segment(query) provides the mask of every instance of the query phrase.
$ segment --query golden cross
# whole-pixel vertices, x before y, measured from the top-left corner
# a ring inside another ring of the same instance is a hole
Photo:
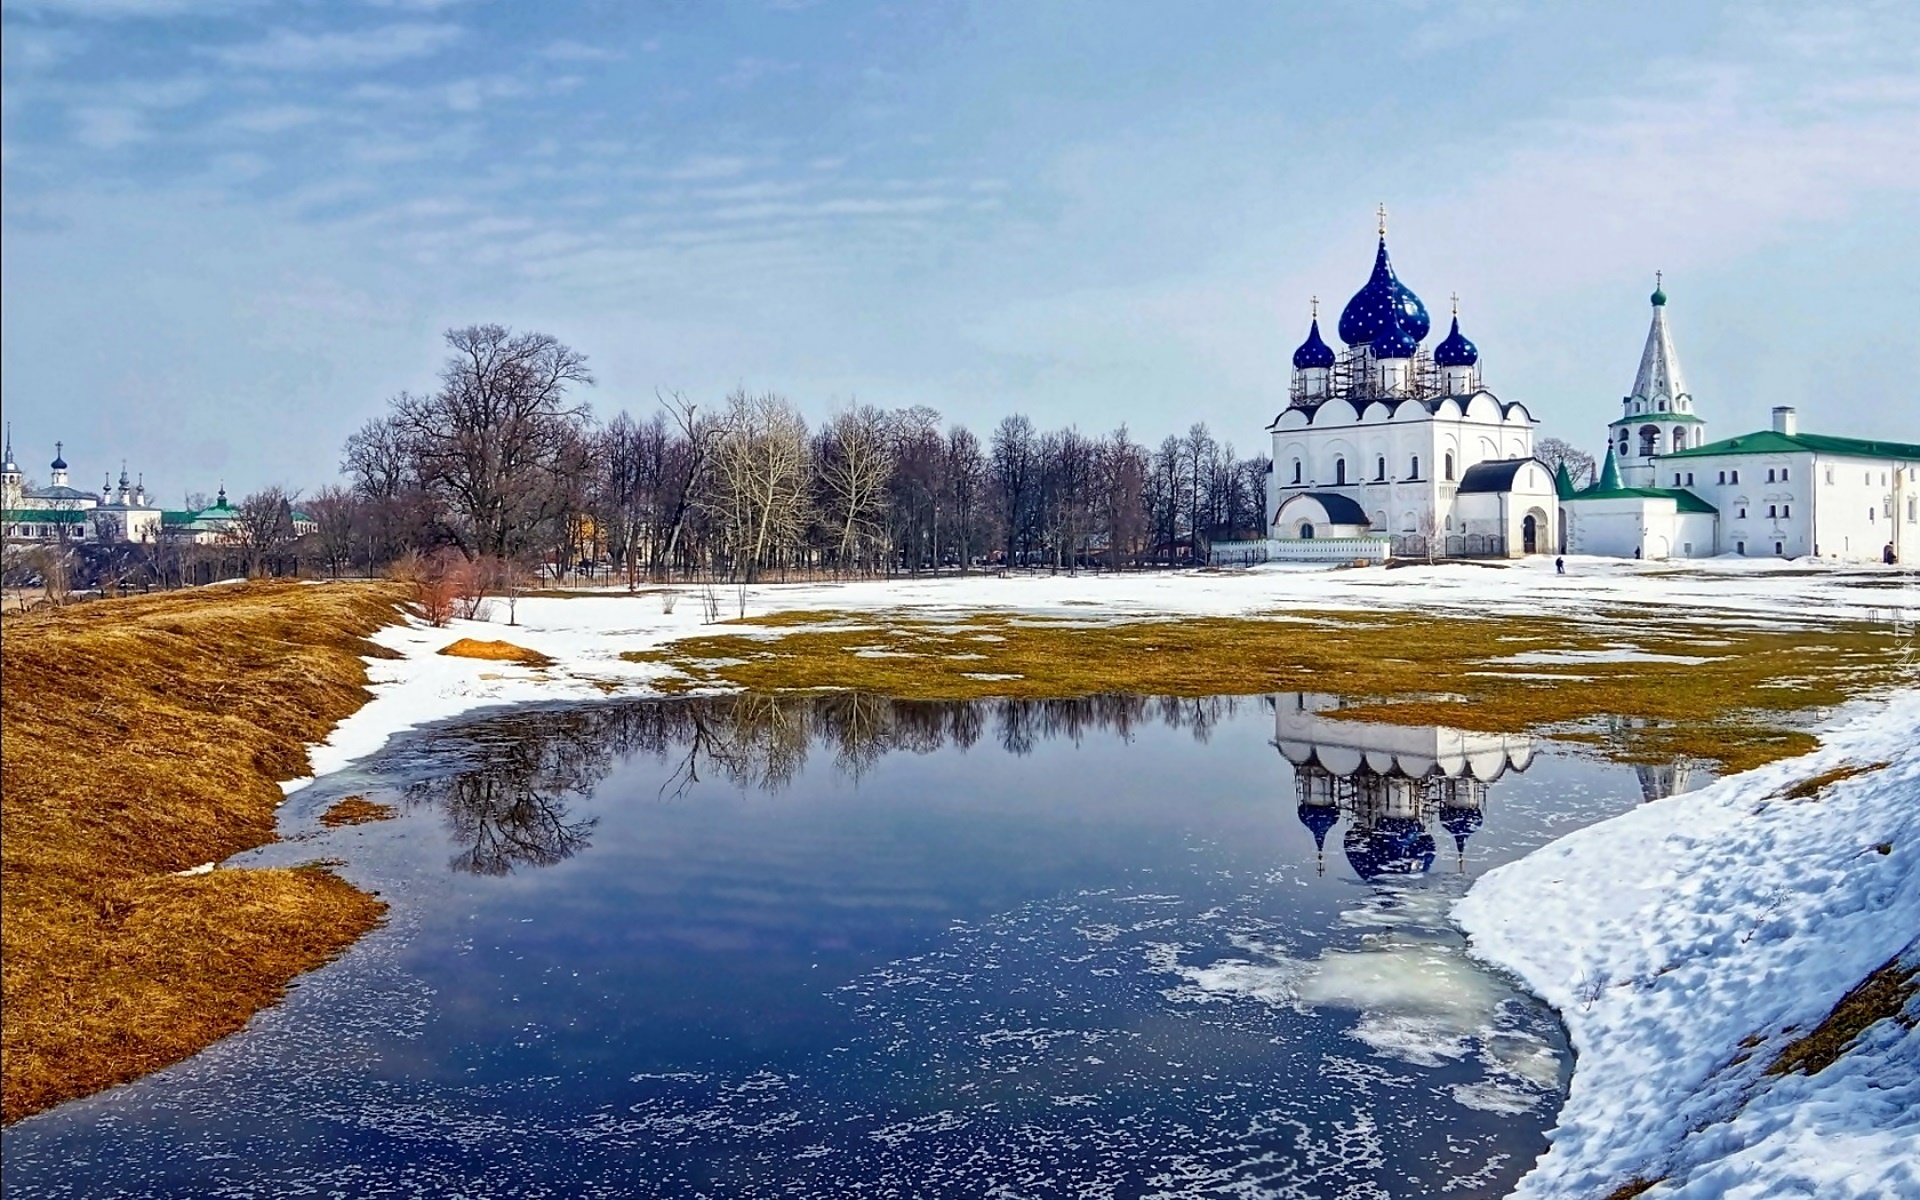
[[[1452,315],[1457,317],[1458,313],[1458,297],[1457,292],[1450,294],[1450,298],[1452,309]]]
[[[1317,321],[1317,311],[1318,301],[1317,295],[1310,298],[1311,312],[1312,319]]]
[[[1387,209],[1383,201],[1378,206],[1377,210],[1378,220],[1378,232],[1381,237],[1385,236],[1387,229]]]

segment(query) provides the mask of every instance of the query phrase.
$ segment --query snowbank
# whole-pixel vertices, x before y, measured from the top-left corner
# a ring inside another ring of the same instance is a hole
[[[1836,1063],[1811,1076],[1763,1074],[1785,1043],[1818,1024],[1849,989],[1896,954],[1920,957],[1920,694],[1907,692],[1876,708],[1858,705],[1813,754],[1754,770],[1581,830],[1482,878],[1454,910],[1478,956],[1511,970],[1562,1013],[1577,1054],[1576,1072],[1549,1151],[1515,1193],[1519,1197],[1602,1196],[1631,1178],[1666,1179],[1648,1198],[1920,1196],[1920,1029],[1882,1020]],[[1788,788],[1831,770],[1885,765],[1838,781],[1806,799],[1787,799]]]

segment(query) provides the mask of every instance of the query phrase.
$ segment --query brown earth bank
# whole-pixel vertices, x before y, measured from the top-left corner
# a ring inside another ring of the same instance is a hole
[[[306,750],[369,698],[362,655],[384,655],[366,636],[395,621],[404,590],[391,584],[261,584],[99,602],[6,618],[0,629],[0,1026],[0,1095],[6,1123],[175,1063],[244,1026],[252,1014],[278,1000],[293,977],[331,959],[380,920],[385,905],[320,867],[178,873],[274,840],[280,781],[309,773]]]

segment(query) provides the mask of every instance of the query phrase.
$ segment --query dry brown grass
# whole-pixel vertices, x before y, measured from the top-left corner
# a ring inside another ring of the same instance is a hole
[[[1877,762],[1865,765],[1846,764],[1812,776],[1793,785],[1781,792],[1779,798],[1787,800],[1801,800],[1814,798],[1831,785],[1859,775],[1885,768],[1889,763]]]
[[[1636,1176],[1607,1194],[1604,1200],[1633,1200],[1664,1181],[1664,1177],[1648,1178]]]
[[[1784,1046],[1765,1073],[1774,1077],[1797,1071],[1811,1076],[1836,1062],[1861,1032],[1881,1020],[1909,1021],[1903,1011],[1920,989],[1920,967],[1906,967],[1896,957],[1878,968],[1840,1000],[1817,1027]]]
[[[629,660],[665,662],[683,671],[683,687],[732,685],[753,690],[848,689],[913,699],[1078,696],[1120,691],[1189,696],[1295,691],[1331,692],[1368,701],[1341,710],[1342,717],[1399,723],[1572,734],[1620,758],[1652,761],[1688,757],[1737,771],[1811,749],[1815,740],[1787,717],[1896,680],[1893,635],[1863,624],[1804,629],[1659,627],[1631,613],[1583,623],[1548,617],[1474,618],[1457,614],[1294,612],[1268,619],[1222,618],[1085,623],[979,614],[945,623],[895,614],[859,617],[803,611],[748,622],[782,631],[771,637],[731,633],[684,640],[659,650],[628,653]],[[1708,663],[1624,661],[1509,667],[1490,660],[1524,650],[1606,650],[1628,641],[1661,652],[1699,635],[1717,640]]]
[[[397,814],[393,806],[370,801],[362,796],[349,796],[331,805],[320,816],[321,823],[330,828],[371,823],[391,819]]]
[[[509,662],[532,666],[548,666],[552,661],[546,654],[502,640],[483,640],[468,638],[462,638],[437,651],[442,655],[500,662]]]
[[[384,906],[323,869],[307,868],[175,874],[272,840],[280,780],[307,773],[305,749],[367,700],[362,654],[380,653],[363,636],[392,621],[403,590],[390,585],[254,585],[108,601],[5,619],[0,668],[0,821],[4,822],[0,909],[5,931],[0,1063],[6,1122],[168,1065],[241,1028],[255,1011],[277,1000],[292,977],[331,958],[377,922]]]

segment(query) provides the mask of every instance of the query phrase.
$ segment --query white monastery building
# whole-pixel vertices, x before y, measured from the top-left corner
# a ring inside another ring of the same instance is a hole
[[[1622,400],[1623,414],[1609,425],[1606,456],[1597,481],[1582,491],[1561,477],[1559,520],[1566,552],[1654,559],[1740,555],[1826,558],[1910,563],[1920,560],[1920,444],[1801,433],[1793,407],[1775,407],[1771,429],[1717,441],[1706,440],[1706,427],[1686,387],[1666,315],[1667,298],[1657,279],[1651,299],[1653,317],[1632,392]]]
[[[123,463],[117,489],[109,479],[98,494],[72,487],[62,443],[56,443],[56,454],[50,465],[50,485],[29,488],[14,455],[9,431],[0,470],[0,516],[6,541],[61,542],[67,543],[153,541],[160,532],[161,510],[150,502],[143,483],[131,482]]]
[[[1515,555],[1551,551],[1558,545],[1557,495],[1551,466],[1533,456],[1534,416],[1519,403],[1503,401],[1482,385],[1478,349],[1461,334],[1456,304],[1450,331],[1430,352],[1421,346],[1431,327],[1423,302],[1396,278],[1388,255],[1383,209],[1374,272],[1341,313],[1337,332],[1346,349],[1337,353],[1321,338],[1315,305],[1307,340],[1294,352],[1289,402],[1270,426],[1273,462],[1268,491],[1268,556],[1280,560],[1380,558],[1427,553]]]

